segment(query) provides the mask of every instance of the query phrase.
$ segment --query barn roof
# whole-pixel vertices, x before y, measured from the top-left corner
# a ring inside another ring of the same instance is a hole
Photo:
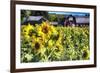
[[[44,17],[42,16],[29,16],[27,20],[28,21],[38,21]]]

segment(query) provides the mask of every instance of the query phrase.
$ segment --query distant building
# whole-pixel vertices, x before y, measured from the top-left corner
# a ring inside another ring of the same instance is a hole
[[[70,15],[66,17],[64,21],[64,26],[89,26],[89,20],[90,22],[89,16],[74,16]]]
[[[64,26],[75,26],[76,24],[76,18],[74,16],[70,15],[65,19],[64,24]]]
[[[33,25],[37,24],[41,24],[43,21],[47,21],[47,19],[42,16],[31,16],[27,17],[24,17],[24,19],[22,23],[20,24],[24,25],[22,24],[26,25],[25,24],[27,25],[29,23]]]
[[[82,16],[84,17],[80,16],[77,16],[76,18],[76,22],[78,26],[89,26],[90,20],[89,16]]]

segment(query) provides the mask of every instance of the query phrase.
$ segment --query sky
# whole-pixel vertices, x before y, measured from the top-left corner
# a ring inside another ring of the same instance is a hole
[[[52,11],[48,12],[48,13],[53,14],[58,14],[67,15],[80,16],[85,16],[86,14],[89,15],[89,13],[79,12],[50,12]]]

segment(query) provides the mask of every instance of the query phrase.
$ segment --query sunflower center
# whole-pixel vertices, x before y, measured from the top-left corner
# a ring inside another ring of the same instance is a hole
[[[88,55],[86,51],[84,51],[83,56],[84,58],[88,56],[86,55]]]
[[[48,27],[46,25],[44,28],[43,26],[42,32],[44,33],[48,33]]]
[[[28,35],[31,37],[33,33],[33,32],[34,31],[30,30]]]
[[[58,48],[54,51],[59,52],[61,50]]]
[[[38,49],[40,48],[40,45],[37,41],[35,44],[35,48]]]
[[[57,41],[59,37],[59,36],[58,34],[55,38]]]

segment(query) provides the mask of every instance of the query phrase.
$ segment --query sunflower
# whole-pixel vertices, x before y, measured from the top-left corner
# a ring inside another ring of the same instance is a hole
[[[28,24],[29,25],[22,25],[21,28],[21,36],[26,38],[27,40],[31,35],[32,37],[32,30],[34,30],[34,27],[32,25]]]
[[[52,33],[53,34],[58,34],[57,30],[56,29],[53,25],[50,25],[50,30]]]
[[[90,56],[90,53],[88,49],[83,49],[82,52],[83,50],[82,54],[82,58],[85,60],[88,60]]]
[[[41,26],[42,30],[43,33],[46,34],[50,33],[50,32],[49,28],[50,30],[49,26],[50,27],[48,23],[44,22],[43,22]]]
[[[37,26],[37,32],[39,36],[43,36],[48,39],[48,37],[49,39],[52,33],[50,29],[50,24],[46,23],[48,22],[44,22],[39,26]]]
[[[40,41],[42,45],[43,44],[44,46],[45,42],[45,37],[44,36],[40,36],[38,37],[34,35],[32,35],[32,41],[37,41],[38,39],[39,43]]]
[[[44,47],[40,40],[38,39],[40,38],[35,38],[32,40],[32,44],[33,52],[34,52],[38,54],[41,53],[42,55],[45,51]]]

